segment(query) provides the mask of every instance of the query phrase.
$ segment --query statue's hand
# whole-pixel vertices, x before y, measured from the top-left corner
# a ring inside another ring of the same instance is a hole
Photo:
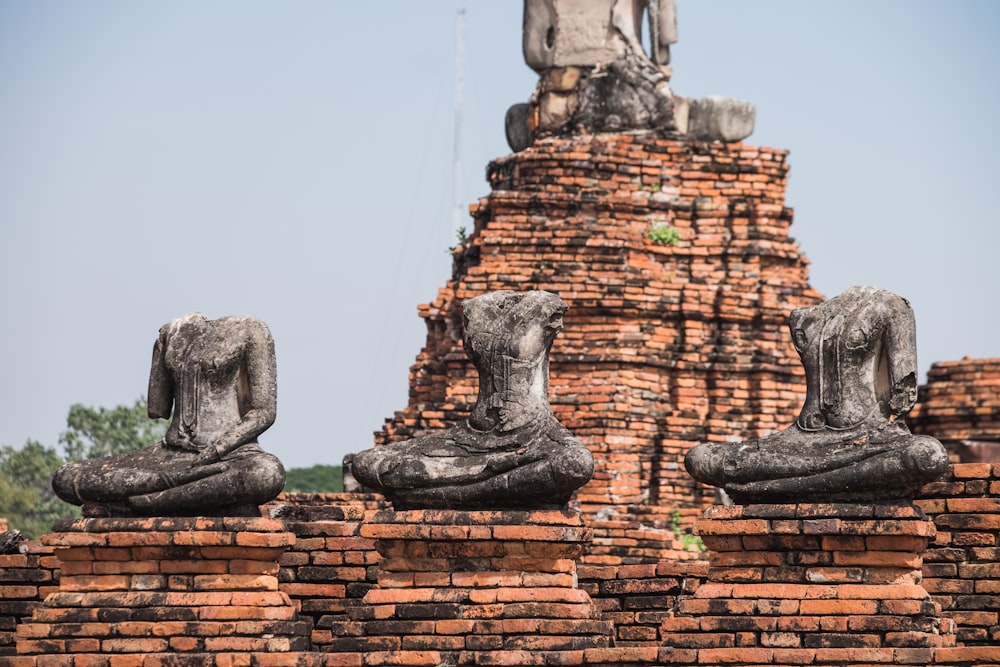
[[[221,458],[221,452],[216,446],[208,445],[203,448],[195,459],[191,462],[191,467],[196,467],[208,465],[218,462]]]

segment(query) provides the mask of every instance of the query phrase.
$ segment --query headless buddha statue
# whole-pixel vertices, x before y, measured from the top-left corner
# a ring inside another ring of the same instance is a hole
[[[936,478],[945,471],[949,459],[943,445],[933,438],[911,434],[903,419],[917,399],[915,320],[908,302],[891,292],[871,287],[853,287],[820,305],[793,310],[789,319],[793,342],[806,370],[806,401],[796,422],[781,432],[740,443],[703,443],[689,450],[684,466],[696,480],[723,488],[736,502],[822,500],[867,500],[912,497],[923,484]]]
[[[478,371],[480,380],[478,398],[468,420],[445,431],[363,451],[355,456],[351,470],[360,483],[384,494],[397,509],[430,508],[471,509],[526,509],[563,507],[574,491],[591,479],[594,465],[591,453],[556,420],[548,404],[548,356],[554,338],[562,327],[562,316],[567,307],[555,294],[541,291],[518,293],[502,290],[464,301],[464,348]]]
[[[276,415],[276,371],[273,341],[266,325],[256,318],[228,317],[212,320],[193,312],[164,325],[155,344],[149,382],[148,411],[151,418],[173,418],[161,443],[131,453],[67,463],[56,472],[52,486],[62,500],[84,506],[85,513],[128,516],[259,516],[259,505],[274,498],[284,486],[284,469],[277,458],[261,449],[256,438],[273,423]]]

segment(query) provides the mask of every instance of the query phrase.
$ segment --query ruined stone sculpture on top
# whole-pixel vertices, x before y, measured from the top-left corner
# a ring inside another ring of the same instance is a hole
[[[506,115],[507,142],[515,152],[530,146],[537,136],[645,130],[676,132],[701,140],[740,141],[753,131],[755,111],[748,102],[713,96],[697,101],[674,95],[670,88],[670,46],[678,40],[675,0],[525,0],[522,46],[525,62],[542,77],[528,103],[513,105]],[[648,55],[642,44],[644,18],[648,18],[646,29],[650,46]]]
[[[943,474],[949,461],[944,447],[936,439],[911,434],[903,419],[917,399],[917,376],[914,315],[908,302],[894,293],[872,287],[854,287],[819,305],[794,310],[788,320],[794,342],[806,372],[806,401],[796,422],[781,432],[740,443],[704,443],[691,448],[684,462],[694,479],[722,488],[737,502],[859,501],[913,497],[921,486]]]
[[[67,463],[56,472],[52,486],[61,499],[84,506],[85,514],[120,516],[259,516],[259,505],[274,499],[284,486],[284,470],[278,458],[262,450],[256,438],[273,424],[276,414],[276,370],[273,340],[267,326],[255,317],[225,317],[213,321],[196,312],[163,325],[155,344],[149,381],[148,411],[151,418],[173,418],[161,443],[131,453]]]
[[[503,290],[467,300],[462,304],[465,324],[464,349],[479,373],[479,396],[468,420],[445,431],[367,450],[355,455],[351,470],[361,484],[384,494],[397,509],[436,508],[461,509],[530,509],[564,507],[574,492],[592,477],[594,465],[591,453],[556,420],[548,403],[548,357],[553,340],[562,327],[565,304],[553,293],[538,291],[519,293]]]

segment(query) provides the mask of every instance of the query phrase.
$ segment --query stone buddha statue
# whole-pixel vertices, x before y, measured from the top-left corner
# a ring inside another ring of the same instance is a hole
[[[274,498],[284,486],[284,470],[278,458],[264,451],[257,442],[258,436],[273,424],[276,414],[276,370],[273,340],[267,326],[256,318],[227,316],[213,321],[196,312],[163,325],[155,344],[149,382],[148,411],[151,418],[173,418],[161,443],[131,453],[67,463],[56,472],[52,486],[62,500],[84,506],[85,513],[127,516],[259,516],[258,506]]]
[[[903,419],[917,398],[915,320],[908,302],[896,294],[872,287],[853,287],[821,304],[792,311],[789,321],[793,342],[806,369],[806,401],[796,422],[781,432],[740,443],[704,443],[691,448],[685,459],[685,467],[696,480],[722,487],[735,502],[794,502],[802,500],[867,500],[912,497],[923,484],[936,478],[947,468],[948,458],[943,445],[931,437],[912,435]]]
[[[594,465],[590,452],[555,419],[548,403],[548,356],[553,340],[562,327],[562,316],[567,307],[555,294],[542,291],[519,293],[503,290],[464,301],[464,349],[476,367],[480,380],[477,401],[467,421],[446,430],[406,441],[366,450],[355,455],[351,470],[360,483],[385,495],[397,509],[434,508],[467,509],[533,509],[565,506],[573,492],[592,477]]]

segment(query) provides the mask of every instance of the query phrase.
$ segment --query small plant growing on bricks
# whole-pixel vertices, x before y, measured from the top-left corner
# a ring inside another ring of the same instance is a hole
[[[686,530],[682,527],[682,517],[680,511],[675,509],[671,512],[669,526],[678,540],[683,546],[685,550],[701,552],[704,552],[706,548],[701,538],[697,535],[690,531],[690,529]]]
[[[657,221],[652,224],[647,232],[647,236],[650,241],[656,244],[663,245],[676,246],[680,239],[680,233],[676,228],[669,225],[663,221]]]

